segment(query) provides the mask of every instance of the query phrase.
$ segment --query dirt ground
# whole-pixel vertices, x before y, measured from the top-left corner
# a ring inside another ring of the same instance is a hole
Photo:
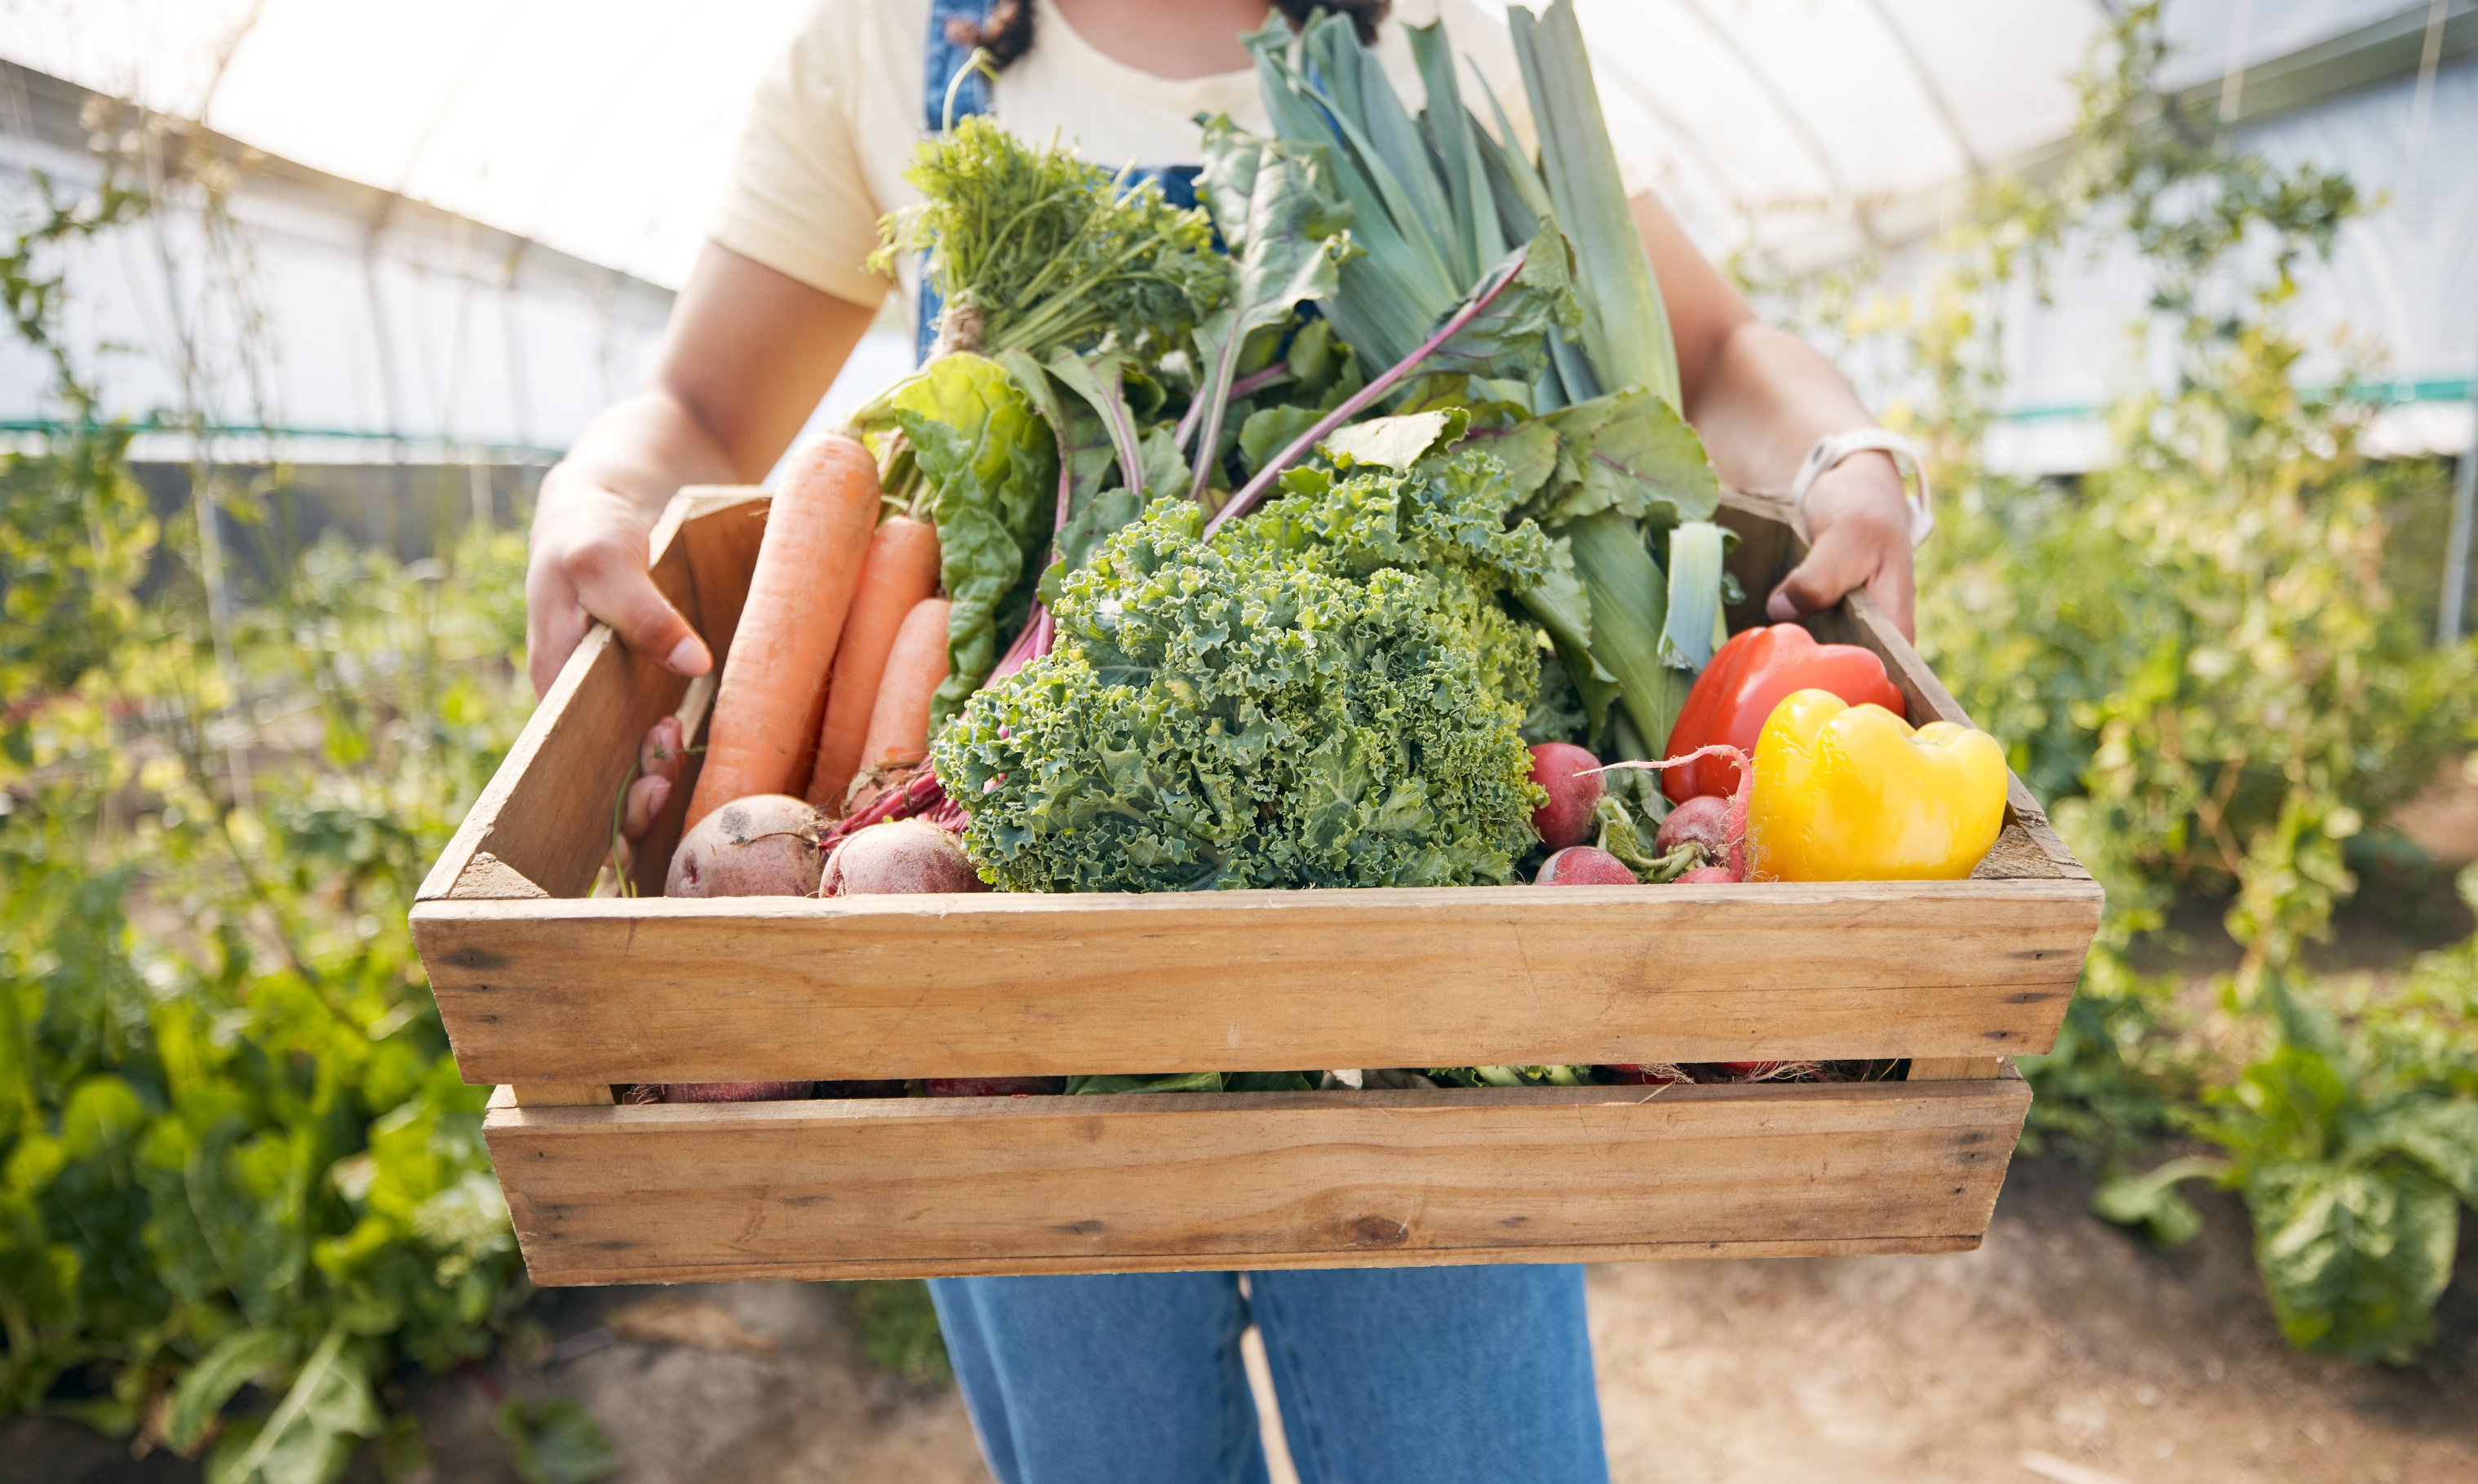
[[[1677,1263],[1597,1269],[1591,1278],[1592,1320],[1613,1476],[1624,1484],[1770,1484],[1829,1476],[1843,1484],[2408,1484],[2478,1478],[2478,1247],[2465,1243],[2459,1279],[2439,1315],[2443,1339],[2416,1368],[2374,1371],[2295,1355],[2278,1340],[2253,1274],[2239,1209],[2214,1205],[2205,1239],[2164,1255],[2084,1214],[2088,1177],[2057,1162],[2017,1160],[1985,1246],[1951,1257]],[[559,1293],[545,1298],[554,1346],[538,1366],[496,1366],[489,1380],[518,1396],[575,1397],[605,1426],[620,1456],[620,1484],[689,1484],[727,1477],[745,1484],[961,1484],[985,1478],[956,1396],[878,1374],[857,1354],[835,1294],[818,1285],[751,1284]],[[52,1484],[177,1484],[197,1474],[162,1455],[134,1463],[122,1447],[58,1422],[0,1422],[0,1479]],[[514,1484],[479,1380],[451,1375],[425,1389],[439,1484]]]

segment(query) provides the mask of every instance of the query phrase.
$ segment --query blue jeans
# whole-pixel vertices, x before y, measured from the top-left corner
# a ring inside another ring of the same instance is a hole
[[[939,1279],[930,1283],[948,1347],[988,1465],[1000,1484],[1143,1481],[1149,1484],[1260,1484],[1268,1477],[1238,1341],[1252,1316],[1263,1336],[1286,1438],[1302,1484],[1388,1484],[1393,1481],[1602,1483],[1606,1477],[1580,1268],[1567,1265],[1252,1272],[1244,1299],[1233,1272]]]

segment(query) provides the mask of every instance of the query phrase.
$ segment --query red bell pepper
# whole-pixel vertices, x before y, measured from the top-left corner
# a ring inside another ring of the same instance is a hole
[[[1907,719],[1906,702],[1874,652],[1857,645],[1819,644],[1802,625],[1785,623],[1746,630],[1730,639],[1713,656],[1693,686],[1667,742],[1665,755],[1673,759],[1712,744],[1726,744],[1751,757],[1767,718],[1782,700],[1800,689],[1822,689],[1850,705],[1872,703]],[[1664,772],[1662,791],[1675,803],[1699,795],[1732,796],[1738,786],[1738,764],[1717,753]]]

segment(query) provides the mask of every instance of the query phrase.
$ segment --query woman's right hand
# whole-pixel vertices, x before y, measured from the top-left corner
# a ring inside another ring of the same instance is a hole
[[[609,623],[624,645],[685,677],[704,674],[712,666],[712,657],[697,635],[656,587],[649,573],[651,516],[641,506],[571,463],[562,463],[544,477],[533,525],[526,584],[528,671],[538,695],[546,692],[595,618]]]

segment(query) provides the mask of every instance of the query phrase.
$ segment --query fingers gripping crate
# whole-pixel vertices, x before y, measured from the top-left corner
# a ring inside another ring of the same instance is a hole
[[[1979,1244],[2030,1099],[2005,1057],[2050,1047],[2098,920],[2102,895],[2016,781],[2000,843],[1967,882],[664,900],[658,893],[690,781],[634,858],[638,897],[584,897],[609,848],[614,799],[652,721],[676,711],[695,733],[710,692],[628,653],[597,626],[567,667],[421,890],[412,922],[464,1077],[498,1085],[485,1126],[530,1272],[542,1284],[1954,1251]],[[615,1083],[1739,1060],[1910,1058],[1908,1082],[616,1105]],[[655,533],[654,577],[721,655],[734,633],[764,523],[762,491],[686,490]],[[1811,626],[1882,654],[1916,718],[1961,713],[1880,611],[1857,596]],[[1803,548],[1779,503],[1732,496],[1733,569],[1752,608]]]

